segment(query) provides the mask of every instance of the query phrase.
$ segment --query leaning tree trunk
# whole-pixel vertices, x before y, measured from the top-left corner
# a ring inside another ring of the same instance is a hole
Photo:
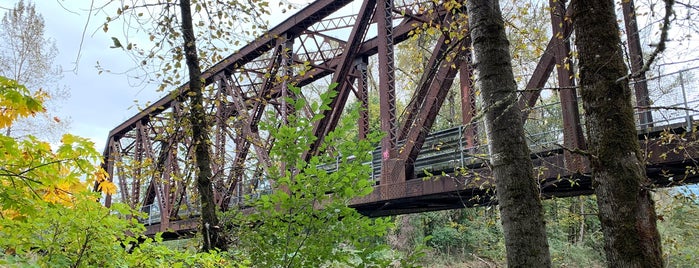
[[[573,1],[575,13],[573,20],[576,37],[575,41],[580,61],[580,82],[588,136],[588,144],[593,177],[599,210],[599,216],[604,236],[606,257],[609,267],[663,267],[659,233],[656,226],[656,216],[650,191],[651,183],[646,175],[637,138],[630,90],[627,79],[618,80],[628,74],[624,62],[613,0],[580,0]]]
[[[533,166],[530,156],[530,151],[526,142],[521,113],[516,103],[516,86],[511,64],[508,41],[505,33],[504,24],[498,1],[488,0],[469,0],[467,6],[475,59],[476,84],[481,90],[485,108],[485,115],[493,175],[496,181],[496,188],[505,238],[508,267],[550,267],[551,265],[542,207],[537,183],[533,175]]]
[[[211,179],[212,175],[210,154],[209,150],[210,140],[208,136],[208,125],[206,121],[205,111],[203,107],[203,85],[201,77],[201,70],[199,63],[192,22],[191,5],[190,0],[180,0],[180,6],[182,17],[182,22],[181,22],[183,35],[185,56],[189,74],[190,118],[192,129],[192,141],[195,152],[196,170],[196,183],[198,192],[200,196],[201,210],[201,231],[203,239],[203,244],[202,251],[207,252],[215,248],[225,250],[226,246],[224,239],[219,234],[219,224],[216,212],[214,196]]]

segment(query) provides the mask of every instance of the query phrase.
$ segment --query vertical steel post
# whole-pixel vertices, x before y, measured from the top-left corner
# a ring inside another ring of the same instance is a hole
[[[550,0],[551,14],[551,20],[554,38],[556,42],[554,53],[555,55],[555,63],[559,85],[559,93],[563,123],[563,144],[566,148],[575,149],[584,148],[585,144],[580,121],[580,116],[575,84],[573,79],[572,64],[569,57],[570,51],[570,43],[564,34],[564,25],[571,22],[570,18],[565,18],[566,10],[565,1],[557,0]],[[585,166],[583,156],[566,151],[564,153],[565,165],[566,169],[576,172],[582,172]]]
[[[357,96],[360,102],[360,107],[358,123],[358,129],[359,127],[358,135],[359,139],[366,139],[368,134],[370,125],[369,123],[368,90],[368,84],[367,61],[368,61],[366,57],[361,57],[363,58],[357,60],[355,68],[357,69],[360,75],[360,79],[358,79],[358,92]]]
[[[474,149],[477,145],[477,124],[473,121],[477,112],[475,94],[473,86],[471,63],[472,61],[470,48],[461,55],[465,58],[460,67],[459,73],[461,88],[461,101],[462,123],[464,127],[464,132],[465,146],[461,149]],[[470,47],[470,42],[466,46]]]
[[[156,178],[156,180],[159,179],[163,186],[159,187],[156,187],[156,191],[161,190],[160,195],[161,219],[161,225],[160,231],[165,232],[169,227],[170,221],[170,217],[175,199],[170,197],[175,193],[171,192],[171,179],[169,172],[167,172],[167,168],[164,168],[162,174],[158,175],[162,178]],[[167,166],[170,165],[171,158],[167,157],[165,165]],[[162,148],[161,146],[161,150],[169,150],[169,148]]]
[[[684,76],[683,75],[684,71],[680,71],[679,74],[680,84],[683,97],[683,101],[685,112],[686,127],[686,131],[688,132],[692,131],[693,126],[692,123],[692,119],[690,115],[690,109],[688,103],[687,95],[686,92]]]
[[[221,82],[215,82],[217,93],[216,91],[214,105],[216,106],[215,113],[215,125],[211,129],[215,134],[214,146],[213,146],[212,171],[213,176],[212,181],[215,186],[214,189],[214,199],[216,204],[220,204],[221,200],[225,198],[225,193],[222,192],[221,188],[223,188],[223,177],[225,158],[226,137],[225,130],[229,113],[226,112],[228,104]]]
[[[107,174],[106,180],[108,180],[114,184],[114,173],[115,157],[114,155],[118,153],[115,149],[116,147],[114,144],[114,137],[110,137],[110,138],[107,142],[107,154],[105,158],[105,162],[102,164],[102,168],[104,169]],[[110,207],[112,202],[112,194],[106,194],[105,197],[104,204],[106,207]],[[98,191],[99,184],[95,184],[95,191]],[[123,192],[126,189],[118,189]]]
[[[143,162],[144,148],[144,143],[146,138],[143,131],[143,120],[137,122],[135,130],[136,132],[136,136],[134,153],[134,157],[133,161],[138,165],[133,171],[132,186],[132,192],[131,199],[129,204],[134,208],[139,204],[141,183],[142,174],[142,170],[141,166]]]
[[[634,0],[628,0],[626,1],[622,1],[622,10],[624,18],[626,30],[629,53],[631,64],[631,72],[638,75],[632,79],[634,79],[634,88],[636,99],[636,104],[639,115],[639,121],[641,129],[652,128],[652,114],[648,107],[650,104],[650,100],[646,80],[645,72],[641,72],[644,65],[643,54],[641,47],[639,34],[636,17]]]
[[[399,161],[394,160],[397,154],[396,149],[397,138],[396,131],[395,83],[394,68],[394,56],[393,47],[392,24],[393,0],[378,0],[376,5],[375,16],[377,22],[378,38],[379,43],[378,47],[380,108],[380,116],[381,128],[385,135],[381,142],[382,152],[382,184],[389,184],[405,180],[405,176],[400,174],[403,168],[399,167]]]
[[[281,98],[282,96],[281,105],[281,110],[283,123],[286,124],[288,120],[288,115],[293,112],[294,114],[293,107],[287,103],[287,99],[290,97],[294,98],[293,93],[289,92],[288,84],[292,73],[291,63],[292,63],[293,44],[293,40],[288,34],[279,37],[279,42],[281,57],[280,71],[277,78],[281,85]]]

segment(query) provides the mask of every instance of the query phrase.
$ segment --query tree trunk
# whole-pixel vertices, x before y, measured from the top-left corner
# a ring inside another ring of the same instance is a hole
[[[637,138],[630,90],[628,80],[616,81],[627,74],[627,69],[624,63],[618,26],[612,0],[573,1],[575,13],[573,21],[576,32],[576,43],[580,60],[580,80],[583,104],[585,111],[590,159],[599,210],[599,217],[604,235],[606,256],[609,267],[663,267],[660,239],[656,224],[656,216],[650,190],[651,183],[646,175]]]
[[[201,69],[199,65],[198,52],[195,43],[195,37],[193,29],[190,0],[180,0],[180,6],[182,17],[182,22],[181,22],[183,35],[185,56],[189,74],[190,118],[192,129],[192,141],[195,152],[196,170],[196,185],[200,196],[201,210],[201,232],[203,239],[203,244],[202,251],[207,252],[215,248],[225,250],[226,246],[224,239],[219,234],[219,224],[216,212],[214,196],[211,179],[212,175],[209,145],[210,147],[210,139],[208,135],[208,126],[203,105],[203,85],[201,75]]]
[[[533,166],[530,156],[530,151],[526,143],[521,113],[517,105],[516,85],[512,69],[508,42],[498,1],[484,0],[469,0],[467,5],[475,58],[476,84],[481,90],[485,108],[486,127],[489,140],[490,159],[496,184],[497,196],[499,204],[506,245],[508,267],[550,267],[551,265],[541,202],[537,183],[533,175]]]

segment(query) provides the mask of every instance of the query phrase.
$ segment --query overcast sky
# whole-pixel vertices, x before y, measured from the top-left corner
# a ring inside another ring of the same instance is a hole
[[[71,122],[69,132],[81,136],[90,138],[95,142],[97,149],[101,151],[110,130],[135,113],[134,100],[137,99],[142,102],[157,100],[160,95],[151,89],[131,86],[124,75],[108,74],[104,73],[100,75],[95,67],[98,60],[101,65],[117,70],[125,70],[133,63],[125,57],[122,51],[110,49],[110,38],[101,31],[94,32],[105,19],[103,15],[92,16],[83,40],[81,36],[87,21],[90,1],[86,0],[72,1],[73,6],[66,6],[69,10],[64,9],[57,0],[39,0],[34,2],[37,10],[45,18],[45,36],[55,40],[59,53],[54,63],[64,69],[63,78],[59,83],[68,87],[71,95],[69,99],[62,103],[58,114],[63,118],[68,118]],[[13,7],[15,0],[0,0],[0,5],[3,9]],[[81,57],[76,63],[79,52]],[[64,6],[70,1],[63,1]],[[83,44],[80,50],[81,40]]]

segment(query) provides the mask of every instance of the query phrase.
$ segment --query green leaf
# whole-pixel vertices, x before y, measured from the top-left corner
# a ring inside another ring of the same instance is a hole
[[[112,41],[113,41],[113,45],[109,47],[112,48],[123,48],[121,43],[119,39],[115,37],[111,37]]]

